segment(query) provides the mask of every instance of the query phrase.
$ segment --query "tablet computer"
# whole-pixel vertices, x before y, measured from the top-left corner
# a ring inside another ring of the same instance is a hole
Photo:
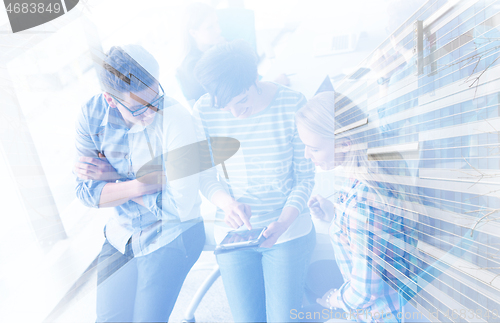
[[[226,251],[235,249],[253,247],[257,247],[266,239],[263,235],[264,230],[265,232],[266,227],[262,228],[259,228],[248,230],[229,231],[226,236],[220,244],[216,247],[215,251]]]

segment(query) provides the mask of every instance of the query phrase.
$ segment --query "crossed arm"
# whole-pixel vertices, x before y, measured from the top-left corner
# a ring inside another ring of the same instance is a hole
[[[98,153],[99,158],[81,156],[74,166],[74,172],[80,179],[107,182],[103,187],[100,196],[98,207],[112,207],[120,205],[131,200],[145,207],[143,195],[152,194],[161,190],[163,181],[165,181],[165,176],[160,172],[154,172],[137,179],[116,183],[114,182],[121,177],[107,160],[104,155]]]

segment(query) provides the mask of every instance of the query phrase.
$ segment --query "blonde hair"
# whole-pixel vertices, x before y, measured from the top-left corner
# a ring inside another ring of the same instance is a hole
[[[335,173],[340,175],[340,177],[351,177],[361,181],[373,189],[381,201],[386,201],[386,198],[379,193],[377,180],[374,178],[374,174],[389,174],[391,173],[374,158],[369,160],[367,153],[367,148],[359,148],[363,145],[357,145],[358,139],[346,132],[342,133],[342,138],[335,138],[335,130],[346,126],[352,121],[348,119],[344,119],[345,121],[339,122],[335,117],[335,98],[342,95],[332,91],[326,91],[316,95],[305,104],[296,114],[296,123],[305,127],[313,133],[325,138],[334,139],[335,151],[335,159],[340,159],[337,167]],[[362,116],[363,118],[367,114],[355,105],[352,109],[351,115]],[[392,189],[394,196],[401,196],[402,194],[393,189],[393,185],[389,183],[384,183],[385,186]],[[351,147],[344,152],[340,152],[340,147],[346,143]],[[398,153],[395,153],[395,159],[403,160],[402,156]],[[346,96],[341,99],[349,104],[352,103]]]
[[[333,91],[326,91],[318,94],[308,101],[305,106],[300,109],[296,114],[296,123],[300,124],[312,132],[322,137],[330,139],[335,139],[335,130],[345,126],[339,123],[335,117],[335,99],[338,94]],[[351,150],[344,154],[343,153],[341,167],[352,176],[364,178],[368,169],[369,163],[365,150],[359,150],[355,151]],[[345,136],[341,138],[341,142],[337,141],[335,144],[336,148],[343,144],[355,145],[355,140],[349,136]],[[337,151],[335,152],[336,157],[342,155]]]
[[[296,122],[301,124],[309,130],[325,138],[334,139],[334,134],[336,126],[335,113],[334,109],[335,105],[335,92],[331,91],[326,91],[318,94],[308,101],[305,106],[300,109],[296,114]]]

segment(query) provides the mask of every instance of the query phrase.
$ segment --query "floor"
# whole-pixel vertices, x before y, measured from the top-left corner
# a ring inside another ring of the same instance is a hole
[[[97,275],[95,270],[90,270],[80,283],[72,289],[75,291],[65,299],[58,307],[43,323],[74,323],[95,322],[95,306]],[[184,318],[184,314],[193,296],[198,288],[209,274],[215,264],[215,258],[212,251],[204,251],[186,279],[170,318],[170,322],[182,322]],[[232,318],[220,276],[206,294],[195,313],[196,322],[231,322]]]

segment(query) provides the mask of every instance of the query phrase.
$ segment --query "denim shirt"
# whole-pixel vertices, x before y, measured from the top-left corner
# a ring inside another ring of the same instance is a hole
[[[77,159],[82,156],[97,158],[99,152],[105,155],[108,161],[112,165],[123,180],[134,180],[138,171],[143,165],[157,157],[166,155],[171,150],[196,142],[195,130],[189,112],[172,99],[165,96],[163,103],[151,124],[145,127],[138,125],[128,128],[118,109],[109,107],[103,95],[99,94],[90,99],[81,109],[76,126],[76,145]],[[160,192],[143,196],[144,206],[130,200],[116,207],[105,228],[106,239],[118,250],[124,254],[129,239],[135,256],[146,255],[171,242],[179,235],[201,220],[199,207],[201,202],[198,192],[199,184],[198,174],[166,183]],[[97,180],[83,180],[76,177],[76,195],[86,206],[98,208],[101,192],[108,182]],[[164,157],[157,159],[163,164]]]

